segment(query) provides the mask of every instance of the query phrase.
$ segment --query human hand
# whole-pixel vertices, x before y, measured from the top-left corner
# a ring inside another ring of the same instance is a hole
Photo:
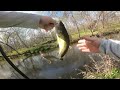
[[[89,52],[98,53],[99,52],[99,48],[101,40],[97,38],[90,37],[86,36],[82,37],[82,40],[79,40],[77,45],[78,49],[82,51],[83,52]]]
[[[56,21],[52,18],[48,16],[41,16],[40,22],[39,23],[39,27],[46,30],[47,31],[53,29],[56,23]]]

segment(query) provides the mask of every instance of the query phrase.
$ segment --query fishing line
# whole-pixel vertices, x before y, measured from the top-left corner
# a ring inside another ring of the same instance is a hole
[[[22,76],[26,79],[29,79],[26,75],[15,66],[7,56],[3,49],[1,45],[0,46],[0,51],[2,55],[9,64]]]

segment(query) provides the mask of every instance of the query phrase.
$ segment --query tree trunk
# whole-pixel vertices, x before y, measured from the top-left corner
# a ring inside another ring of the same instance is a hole
[[[72,14],[72,17],[74,19],[74,23],[76,26],[77,27],[78,33],[79,34],[79,38],[80,38],[80,31],[79,31],[79,27],[78,27],[76,19],[74,18],[73,14]],[[72,12],[71,12],[72,13]]]
[[[103,29],[105,26],[105,14],[103,10],[102,12],[102,23]]]

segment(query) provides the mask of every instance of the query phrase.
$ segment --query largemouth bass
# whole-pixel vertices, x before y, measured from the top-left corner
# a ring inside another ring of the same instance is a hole
[[[61,60],[63,60],[63,56],[67,53],[70,43],[70,39],[67,31],[63,23],[61,22],[63,21],[58,21],[57,25],[55,27],[57,39],[59,46],[59,56]]]

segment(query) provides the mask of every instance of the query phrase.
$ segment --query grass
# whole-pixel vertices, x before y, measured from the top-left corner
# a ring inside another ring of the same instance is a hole
[[[117,61],[111,58],[107,55],[101,56],[101,59],[102,57],[101,61],[99,61],[92,59],[91,65],[86,65],[85,67],[85,71],[82,72],[84,76],[83,78],[86,79],[120,79],[120,68],[119,64],[120,66],[120,61]]]
[[[29,50],[28,48],[22,48],[20,49],[16,50],[21,54]],[[12,55],[17,55],[19,54],[15,51],[13,51],[8,53],[6,54],[11,56]]]
[[[84,75],[84,79],[120,79],[120,69],[116,68],[112,68],[110,71],[106,72],[100,72],[102,73],[94,72],[95,73],[91,72],[92,73],[88,72],[86,73],[89,75],[85,76]]]
[[[116,68],[112,68],[111,70],[107,72],[100,72],[102,73],[93,72],[95,73],[91,72],[92,73],[88,72],[86,73],[89,75],[85,76],[84,75],[84,79],[120,79],[120,69]]]
[[[20,54],[24,54],[22,55],[17,55],[19,54],[15,51],[13,51],[6,54],[9,56],[13,56],[14,55],[19,56],[13,59],[15,60],[16,59],[20,59],[25,57],[24,53],[27,53],[29,50],[32,54],[36,54],[34,55],[39,54],[39,50],[40,51],[48,52],[53,50],[58,47],[58,46],[57,42],[52,40],[53,41],[47,41],[41,44],[34,47],[26,48],[22,48],[17,50]],[[2,61],[3,60],[0,56],[0,60]],[[30,53],[29,55],[31,55]],[[49,44],[48,45],[48,43],[49,43]]]
[[[104,73],[100,76],[104,79],[115,79],[120,78],[120,69],[116,68],[112,68],[109,72],[105,73]],[[99,73],[98,75],[100,75]]]
[[[90,30],[85,30],[87,31],[81,30],[80,31],[80,37],[85,36],[83,35],[88,35],[88,36],[92,35]],[[79,34],[77,33],[73,33],[71,34],[72,40],[78,40],[79,38]],[[97,34],[98,32],[99,31],[95,31],[94,34]]]

